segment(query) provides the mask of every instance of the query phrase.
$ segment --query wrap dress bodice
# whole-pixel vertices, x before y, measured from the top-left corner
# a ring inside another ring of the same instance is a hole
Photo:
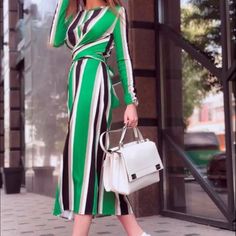
[[[113,47],[115,47],[116,53],[116,59],[118,67],[120,81],[121,81],[124,93],[124,100],[125,104],[133,103],[138,106],[138,100],[136,94],[137,91],[135,85],[132,66],[128,44],[128,33],[127,14],[125,8],[122,6],[117,5],[116,8],[117,12],[115,12],[108,6],[102,6],[93,8],[88,10],[80,8],[75,17],[66,17],[66,10],[70,0],[59,0],[57,8],[54,17],[50,35],[49,43],[55,47],[59,47],[65,43],[72,53],[72,63],[82,58],[91,58],[105,62],[111,79],[114,74],[112,68],[107,64],[107,60],[111,54]],[[112,108],[118,107],[121,104],[112,85],[111,91],[112,103]]]

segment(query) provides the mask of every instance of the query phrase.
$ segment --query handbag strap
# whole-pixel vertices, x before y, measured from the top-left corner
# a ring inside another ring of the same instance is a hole
[[[137,128],[139,127],[134,127],[133,130],[133,132],[135,140],[144,140],[144,139],[139,129]],[[119,143],[120,147],[121,146],[123,145],[123,141],[128,127],[125,125],[123,130],[121,136]]]
[[[127,124],[126,124],[121,128],[113,130],[109,130],[105,131],[100,135],[100,140],[99,138],[100,144],[100,145],[103,151],[108,154],[109,153],[111,153],[108,150],[110,143],[109,135],[108,134],[114,132],[122,131],[121,137],[119,143],[120,146],[124,145],[123,144],[123,140],[125,136],[127,129],[127,128],[131,128],[133,129],[134,136],[136,140],[144,140],[144,139],[140,131],[137,127],[132,128],[132,127],[128,127]],[[105,142],[106,144],[106,148],[104,145],[102,139],[105,134],[107,134],[106,138]]]
[[[100,135],[100,139],[99,142],[100,140],[100,145],[103,151],[108,154],[109,153],[108,150],[110,143],[109,136],[108,134],[112,132],[116,132],[120,131],[124,129],[124,127],[121,127],[123,128],[113,130],[109,130],[105,131]],[[102,140],[104,135],[107,134],[105,142],[106,146],[106,148],[104,145]]]

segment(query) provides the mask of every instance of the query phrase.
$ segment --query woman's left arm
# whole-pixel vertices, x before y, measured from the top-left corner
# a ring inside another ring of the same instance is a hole
[[[119,9],[119,14],[113,33],[116,52],[116,58],[118,66],[118,70],[124,93],[124,101],[127,106],[124,115],[124,123],[129,126],[134,127],[138,125],[138,117],[137,113],[136,106],[138,106],[138,101],[136,91],[135,83],[133,73],[132,63],[131,61],[128,42],[128,20],[127,13],[124,7],[122,5]]]
[[[124,101],[126,105],[133,103],[137,106],[138,105],[138,101],[136,93],[135,81],[134,80],[132,64],[130,56],[128,41],[128,21],[126,9],[122,6],[121,6],[117,9],[119,10],[119,14],[113,33],[116,52],[116,59],[118,67],[119,74],[123,89],[124,93]]]

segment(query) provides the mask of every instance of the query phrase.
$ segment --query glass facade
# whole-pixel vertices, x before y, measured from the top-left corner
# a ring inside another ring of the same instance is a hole
[[[66,82],[66,72],[67,72],[69,55],[62,48],[55,51],[47,45],[51,21],[56,1],[53,1],[47,4],[43,4],[43,1],[36,1],[32,3],[31,1],[25,1],[25,8],[32,9],[33,15],[30,19],[25,19],[24,29],[25,35],[25,47],[24,51],[25,57],[25,111],[26,153],[27,157],[31,156],[31,158],[27,158],[26,165],[28,167],[53,166],[57,166],[59,157],[62,150],[63,135],[65,135],[66,123]],[[64,63],[64,67],[60,66]]]
[[[235,1],[226,1],[164,0],[159,0],[157,6],[157,35],[159,48],[157,55],[159,62],[159,88],[161,103],[159,110],[161,114],[159,125],[161,140],[160,146],[162,150],[166,168],[163,177],[163,212],[185,218],[189,217],[193,220],[202,222],[205,217],[214,225],[222,223],[225,227],[233,228],[235,219],[235,120],[235,61],[236,57],[235,46]]]
[[[25,165],[27,169],[26,174],[26,183],[28,190],[52,196],[53,197],[60,165],[67,125],[67,110],[66,106],[67,92],[67,75],[69,67],[70,55],[68,51],[64,47],[57,49],[51,48],[48,43],[49,33],[53,15],[57,1],[49,1],[46,5],[44,1],[34,1],[28,0],[24,2],[24,9],[28,9],[29,13],[24,15],[23,31],[24,33],[24,46],[23,55],[25,67],[24,71],[25,89],[24,87],[25,107]]]

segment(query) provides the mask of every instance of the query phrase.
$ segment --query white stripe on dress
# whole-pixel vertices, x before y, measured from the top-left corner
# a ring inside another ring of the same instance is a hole
[[[77,46],[77,48],[75,47],[72,53],[73,54],[77,49],[78,51],[74,56],[74,57],[79,53],[84,50],[86,50],[86,49],[96,45],[99,44],[104,43],[109,41],[109,38],[106,38],[102,39],[97,39],[99,40],[92,43],[81,45],[80,44],[80,48],[79,51]]]
[[[89,122],[88,137],[87,142],[85,160],[84,173],[82,186],[81,191],[80,203],[79,212],[81,213],[85,213],[86,202],[87,198],[89,181],[90,177],[91,166],[92,150],[93,146],[94,130],[94,123],[97,106],[99,91],[100,84],[102,79],[102,70],[101,63],[99,63],[95,77],[94,85],[93,88],[92,97],[89,115],[90,113]]]
[[[69,191],[69,209],[72,210],[73,210],[74,205],[74,201],[73,197],[74,193],[74,188],[72,176],[73,165],[73,161],[72,154],[71,154],[73,149],[69,148],[71,147],[73,148],[72,142],[71,140],[71,136],[73,135],[74,138],[74,129],[72,128],[73,129],[69,132],[73,134],[71,135],[69,136],[68,147],[68,173]],[[74,66],[72,81],[73,81],[72,85],[73,91],[73,101],[75,101],[75,97],[76,83],[76,74],[78,63],[78,61],[77,61]],[[71,126],[71,123],[70,124]],[[73,125],[72,126],[73,128]]]
[[[101,170],[101,171],[99,183],[99,196],[98,209],[98,213],[102,214],[102,213],[103,204],[102,206],[103,201],[103,176],[102,169]],[[100,115],[102,120],[102,116],[104,112],[104,104],[103,100],[104,96],[104,82],[102,82],[100,86],[100,88],[101,96],[99,109],[101,113]],[[100,167],[102,168],[102,166]]]
[[[109,114],[110,116],[111,102],[111,97],[110,88],[111,84],[110,82],[109,75],[107,72],[107,81],[106,81],[105,80],[103,84],[102,82],[103,93],[105,89],[105,87],[104,83],[106,82],[107,83],[107,92],[108,98],[107,96],[108,101],[107,104],[106,111],[104,111],[106,116],[106,122],[108,122]],[[105,188],[104,190],[103,177],[103,167],[101,170],[101,174],[99,187],[99,207],[98,212],[102,214],[103,204],[104,199],[103,199]],[[108,148],[107,146],[108,142],[107,141],[108,137],[108,133],[106,133],[105,136],[105,142],[106,148]],[[104,97],[104,94],[103,95]]]
[[[74,206],[74,190],[73,171],[73,156],[74,142],[72,141],[75,141],[75,127],[77,111],[77,106],[79,98],[80,91],[82,82],[82,77],[84,73],[85,67],[87,63],[88,59],[84,59],[82,62],[79,75],[78,82],[78,86],[77,91],[75,95],[73,109],[73,111],[70,124],[70,134],[68,146],[69,148],[69,157],[68,157],[71,161],[70,165],[68,165],[70,168],[68,175],[69,175],[69,189],[71,189],[69,199],[71,210],[73,210]],[[76,74],[77,66],[74,67],[75,72],[74,76],[76,80]]]

